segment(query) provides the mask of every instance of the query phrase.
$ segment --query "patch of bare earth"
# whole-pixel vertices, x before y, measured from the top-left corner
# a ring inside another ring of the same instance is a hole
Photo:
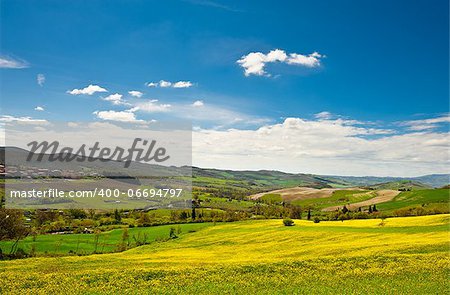
[[[331,196],[334,191],[341,190],[363,190],[358,188],[328,188],[318,189],[306,187],[296,187],[292,188],[289,188],[271,191],[269,192],[260,193],[250,196],[251,199],[255,200],[267,194],[277,194],[281,195],[282,199],[288,201],[309,199],[320,198],[326,198]]]
[[[368,206],[381,203],[390,201],[391,200],[397,196],[400,192],[401,191],[393,190],[378,190],[380,191],[376,191],[376,197],[363,201],[346,205],[346,207],[350,210],[354,210],[360,207]],[[333,207],[328,207],[321,210],[323,211],[335,211],[342,208],[344,206],[331,206]]]

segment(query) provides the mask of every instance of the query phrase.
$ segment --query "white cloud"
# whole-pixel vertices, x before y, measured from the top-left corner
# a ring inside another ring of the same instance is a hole
[[[29,65],[26,61],[18,59],[14,59],[10,57],[2,56],[4,57],[0,57],[0,68],[18,69],[27,68],[29,67]]]
[[[323,56],[317,52],[314,52],[314,53],[307,55],[298,54],[294,53],[290,54],[288,59],[285,62],[291,65],[299,65],[312,68],[320,66],[320,60]]]
[[[150,82],[146,84],[148,87],[152,87],[171,88],[188,88],[193,86],[193,83],[189,81],[183,81],[173,82],[162,80],[158,81],[160,82]]]
[[[101,87],[97,85],[92,85],[92,84],[82,89],[74,89],[70,91],[68,91],[69,94],[76,95],[92,95],[97,92],[108,92],[106,89]]]
[[[406,126],[408,130],[415,131],[420,131],[431,130],[439,127],[443,123],[450,123],[450,113],[445,115],[433,118],[418,120],[412,120],[408,121],[400,122],[399,126]]]
[[[140,102],[136,104],[137,109],[135,110],[139,110],[141,111],[154,113],[155,112],[169,112],[171,109],[171,105],[169,104],[162,104],[158,103],[158,100],[149,100],[151,101]]]
[[[173,84],[173,88],[188,88],[192,86],[193,84],[189,81],[178,81]]]
[[[106,97],[102,98],[102,100],[109,101],[114,105],[124,105],[128,106],[132,105],[121,98],[123,97],[121,94],[117,93],[113,94],[112,94]]]
[[[198,100],[191,104],[177,104],[172,106],[171,114],[177,117],[190,120],[196,124],[207,125],[214,125],[214,128],[219,129],[228,128],[231,126],[258,126],[270,122],[271,120],[264,118],[250,115],[218,105],[210,104],[211,103],[206,104],[202,101]]]
[[[307,67],[312,68],[320,66],[320,60],[323,56],[317,52],[308,55],[304,55],[296,53],[291,53],[288,55],[284,50],[276,49],[266,54],[259,52],[252,52],[248,54],[241,57],[237,62],[240,66],[244,68],[244,72],[245,76],[255,75],[260,76],[271,76],[265,71],[265,67],[267,63],[273,63],[278,62],[285,63],[290,65],[294,65]]]
[[[36,80],[37,78],[37,82],[39,86],[43,86],[44,82],[45,84],[46,78],[44,74],[38,74]]]
[[[133,110],[129,109],[131,110],[121,111],[115,111],[111,110],[107,111],[96,111],[92,113],[97,116],[97,118],[104,120],[110,121],[127,122],[134,122],[136,123],[145,122],[145,121],[137,119],[135,114],[134,114]]]
[[[171,87],[172,85],[172,83],[168,81],[162,80],[159,82],[159,86],[163,88]]]
[[[176,103],[170,104],[161,102],[156,99],[151,100],[140,100],[133,103],[134,108],[131,110],[152,113],[165,113],[164,116],[175,118],[186,119],[197,123],[198,124],[210,126],[213,125],[217,128],[225,128],[231,126],[252,126],[259,125],[272,121],[268,119],[250,115],[237,111],[229,109],[225,107],[212,104],[206,104],[201,100],[197,100],[191,103]]]
[[[79,126],[79,124],[75,122],[68,122],[67,125],[68,127],[75,128]]]
[[[44,111],[44,108],[41,106],[37,106],[33,109],[36,111]]]
[[[449,173],[449,163],[448,150],[450,144],[449,133],[432,133],[414,132],[403,134],[392,134],[389,130],[351,125],[352,120],[308,120],[300,118],[287,118],[282,123],[264,126],[254,130],[240,130],[236,129],[222,130],[193,130],[193,162],[194,166],[230,169],[252,169],[256,170],[267,169],[307,173],[345,175],[414,176],[435,173]],[[208,157],[203,156],[208,153]]]
[[[118,93],[115,93],[103,98],[102,99],[106,101],[112,101],[112,102],[116,101],[120,101],[122,97],[122,95]]]
[[[23,117],[16,117],[8,115],[3,115],[1,116],[0,117],[0,122],[8,123],[15,122],[26,124],[29,124],[46,125],[50,123],[47,120],[43,119],[35,119],[27,116]]]
[[[319,113],[318,113],[314,115],[315,118],[325,120],[331,119],[332,115],[330,112],[324,111]]]
[[[135,90],[127,92],[131,95],[131,96],[139,98],[142,97],[143,93],[139,91],[133,91]]]
[[[194,107],[202,107],[204,106],[204,102],[200,100],[195,101],[192,105]]]
[[[275,62],[279,61],[280,62],[284,62],[287,58],[285,51],[278,49],[277,49],[270,51],[265,57],[265,61],[268,62]]]

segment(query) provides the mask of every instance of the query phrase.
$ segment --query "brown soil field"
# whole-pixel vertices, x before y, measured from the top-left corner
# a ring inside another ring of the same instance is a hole
[[[267,194],[280,194],[283,200],[289,201],[296,200],[300,200],[318,198],[326,198],[331,196],[334,191],[341,190],[364,190],[359,188],[328,188],[318,189],[306,187],[296,187],[292,188],[289,188],[260,193],[250,196],[251,199],[255,200]]]
[[[389,201],[396,197],[400,192],[401,191],[393,190],[378,190],[380,191],[376,191],[377,196],[368,200],[351,204],[345,206],[350,210],[354,210],[360,207],[362,207],[381,203]],[[321,210],[323,211],[334,211],[338,209],[342,208],[342,206],[331,206],[333,207],[328,207]]]

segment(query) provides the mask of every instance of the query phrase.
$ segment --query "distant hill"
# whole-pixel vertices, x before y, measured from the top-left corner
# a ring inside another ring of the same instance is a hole
[[[260,191],[281,188],[285,188],[299,186],[305,186],[315,188],[348,187],[357,186],[368,187],[385,183],[411,181],[415,183],[413,187],[418,188],[422,186],[426,187],[442,187],[450,184],[450,174],[436,174],[410,178],[392,177],[380,177],[366,176],[362,177],[348,176],[337,176],[287,173],[273,170],[243,171],[212,169],[208,169],[196,167],[168,167],[157,165],[152,165],[133,162],[128,170],[131,175],[169,175],[174,176],[189,175],[192,168],[193,185],[201,187],[218,187],[227,185]],[[57,163],[44,161],[44,163],[30,162],[24,161],[29,151],[13,147],[0,147],[0,163],[5,163],[5,149],[8,150],[8,160],[9,164],[16,165],[37,166],[50,169],[96,169],[100,171],[119,171],[123,170],[123,163],[115,161],[102,162],[100,166],[96,163],[90,163],[86,161],[79,164],[74,162],[68,163]],[[389,189],[398,187],[391,183]]]
[[[386,177],[364,176],[360,177],[352,176],[321,176],[325,179],[329,180],[333,182],[341,182],[347,186],[370,186],[384,183],[404,181],[412,181],[420,183],[427,186],[436,188],[445,186],[450,184],[450,174],[433,174],[417,177]]]
[[[255,190],[267,190],[271,189],[292,187],[299,186],[304,186],[316,188],[328,188],[336,186],[341,186],[341,182],[334,182],[333,180],[325,179],[317,175],[303,174],[293,174],[276,171],[263,170],[257,171],[240,171],[211,169],[207,169],[196,167],[192,167],[193,181],[193,185],[203,187],[215,187],[227,184],[233,186],[242,186],[247,188],[251,188]]]
[[[410,179],[416,181],[432,186],[433,187],[441,187],[450,184],[450,175],[448,174],[434,174],[430,175],[422,176],[418,177],[412,178]]]
[[[433,188],[431,186],[421,183],[417,181],[409,180],[399,180],[401,181],[396,181],[381,183],[369,186],[368,188],[376,190],[382,190],[380,189],[387,190],[385,189],[392,190],[400,190],[407,191],[420,190]]]
[[[132,162],[128,168],[124,168],[124,162],[112,160],[101,161],[97,158],[93,158],[71,154],[64,154],[70,157],[74,157],[75,160],[67,162],[55,161],[49,161],[50,154],[41,154],[35,153],[30,161],[26,161],[29,151],[15,147],[0,147],[0,163],[12,166],[30,167],[34,167],[53,170],[68,170],[76,172],[84,171],[88,170],[98,172],[103,175],[118,176],[139,176],[143,177],[150,176],[186,176],[191,174],[190,167],[170,167],[153,164],[147,164],[136,162]],[[42,156],[42,160],[38,162],[37,158]],[[52,156],[58,156],[58,153]]]

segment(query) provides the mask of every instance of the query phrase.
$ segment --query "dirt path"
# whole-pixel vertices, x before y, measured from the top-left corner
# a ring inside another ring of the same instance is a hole
[[[351,204],[346,205],[346,207],[350,210],[354,210],[360,207],[362,207],[381,203],[389,201],[396,197],[400,192],[401,191],[393,190],[378,190],[380,191],[376,191],[377,196],[368,200]],[[331,206],[333,207],[328,207],[321,210],[323,211],[334,211],[343,207],[344,206]]]

